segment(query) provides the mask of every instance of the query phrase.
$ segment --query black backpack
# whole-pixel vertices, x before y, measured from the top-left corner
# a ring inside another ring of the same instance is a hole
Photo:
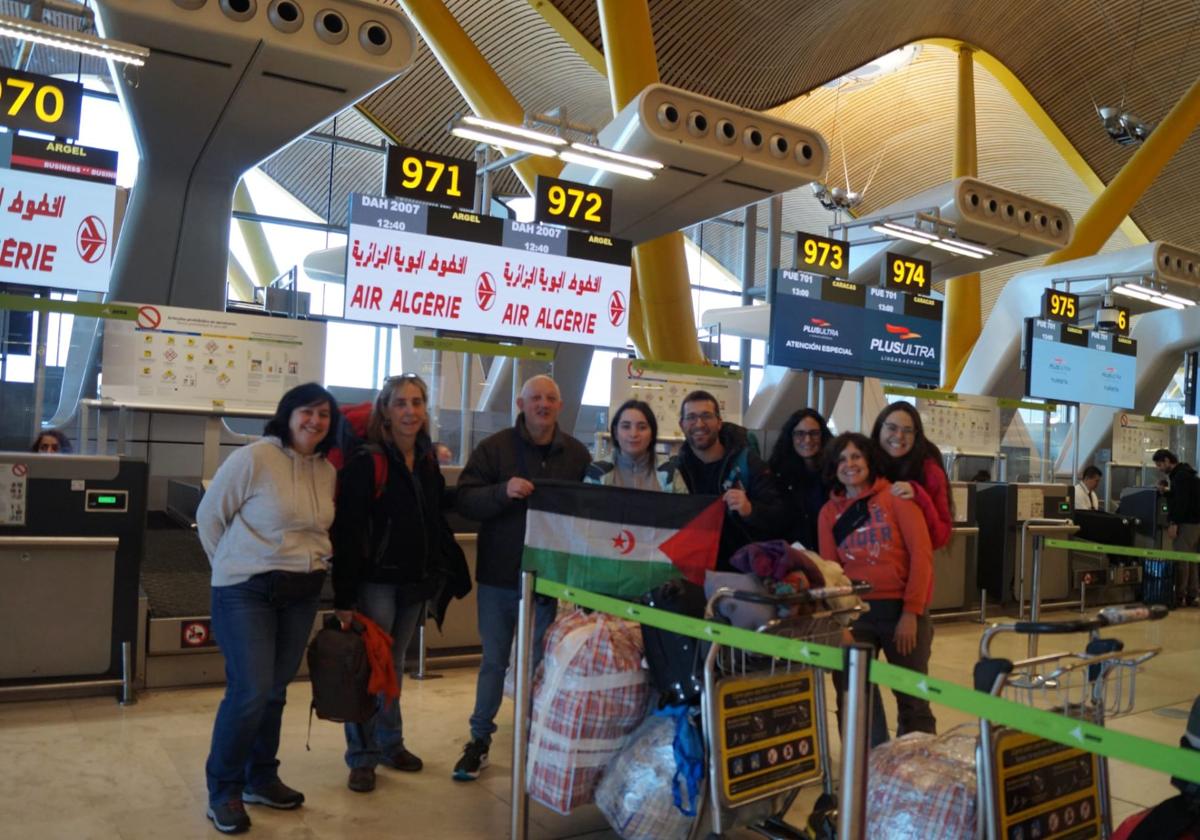
[[[324,626],[311,641],[306,652],[312,691],[310,719],[312,711],[321,719],[345,723],[363,723],[369,720],[376,711],[376,699],[368,690],[371,670],[365,643],[359,632],[342,630],[336,617],[331,615],[326,618]]]
[[[699,702],[704,683],[704,664],[711,643],[642,624],[641,628],[650,681],[659,694],[659,705],[691,705]],[[696,618],[703,618],[706,602],[703,588],[685,579],[677,579],[663,584],[642,597],[642,602],[651,607]]]

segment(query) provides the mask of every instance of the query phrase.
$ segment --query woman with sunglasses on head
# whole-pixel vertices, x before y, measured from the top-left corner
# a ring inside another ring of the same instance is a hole
[[[220,833],[242,833],[251,827],[243,803],[259,804],[278,809],[293,809],[304,803],[304,796],[279,779],[277,754],[286,689],[298,669],[313,626],[332,548],[328,531],[333,522],[336,470],[325,458],[335,438],[332,428],[338,415],[336,399],[320,385],[310,382],[287,391],[265,428],[263,438],[233,452],[218,469],[196,512],[197,531],[212,568],[212,630],[225,660],[226,690],[216,716],[207,766],[208,816]]]
[[[344,466],[339,484],[337,517],[332,531],[335,551],[333,578],[336,616],[345,628],[352,625],[355,608],[393,637],[392,654],[398,680],[403,675],[406,649],[425,614],[426,602],[436,599],[439,623],[451,594],[461,598],[471,587],[465,560],[448,545],[454,540],[442,508],[445,484],[428,431],[428,388],[420,376],[406,374],[387,379],[374,402],[368,423],[365,446]],[[346,762],[350,769],[348,787],[357,793],[375,790],[377,764],[409,773],[421,770],[424,762],[405,747],[398,697],[380,695],[376,713],[366,724],[346,723]]]
[[[614,414],[610,426],[613,455],[613,461],[595,461],[589,466],[584,481],[588,483],[655,491],[672,491],[665,473],[659,471],[655,460],[658,430],[656,418],[651,407],[643,401],[631,399],[623,403]]]
[[[881,453],[881,472],[891,483],[891,492],[898,497],[916,502],[925,518],[933,548],[938,550],[949,542],[953,525],[948,478],[944,468],[940,449],[926,438],[919,413],[912,404],[902,401],[886,406],[876,418],[871,436]]]
[[[819,513],[828,498],[828,488],[824,476],[823,450],[833,437],[824,418],[815,409],[805,408],[795,412],[787,419],[775,443],[768,463],[789,516],[785,538],[790,542],[800,542],[805,548],[816,550],[818,543],[817,521]]]
[[[932,572],[932,552],[928,532],[917,504],[891,493],[891,484],[879,471],[879,454],[869,439],[859,433],[844,433],[833,439],[827,451],[826,476],[833,488],[829,502],[821,510],[818,521],[820,554],[824,559],[840,563],[851,580],[866,580],[873,588],[864,598],[871,607],[849,628],[855,640],[883,650],[890,663],[927,674],[933,631],[927,610]],[[934,733],[937,725],[928,701],[894,691],[898,708],[897,735],[915,731]],[[872,747],[887,740],[886,720],[877,688],[873,690]]]

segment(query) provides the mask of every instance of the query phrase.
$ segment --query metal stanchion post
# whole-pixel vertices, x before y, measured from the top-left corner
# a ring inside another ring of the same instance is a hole
[[[536,609],[534,603],[536,575],[530,572],[521,572],[521,596],[518,615],[515,672],[514,723],[512,772],[512,816],[510,837],[514,840],[526,840],[528,833],[528,796],[526,790],[526,770],[532,674],[533,638]]]
[[[428,620],[428,602],[426,602],[421,613],[421,619],[418,625],[418,657],[416,670],[411,674],[411,678],[417,680],[437,679],[442,678],[443,674],[435,674],[427,672],[427,661],[426,628]]]
[[[838,828],[838,840],[862,840],[865,835],[865,805],[867,785],[867,758],[870,736],[870,716],[871,702],[868,675],[870,662],[873,658],[873,648],[869,645],[856,643],[846,648],[841,788],[839,797]]]
[[[136,693],[134,685],[134,670],[133,643],[129,641],[123,641],[121,645],[122,659],[122,679],[120,705],[125,706],[132,705],[137,703]]]

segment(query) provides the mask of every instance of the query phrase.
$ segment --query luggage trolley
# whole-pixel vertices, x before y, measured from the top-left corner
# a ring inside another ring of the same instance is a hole
[[[763,835],[780,839],[810,837],[808,833],[787,824],[783,819],[801,788],[820,780],[824,790],[814,814],[835,808],[823,672],[810,666],[713,644],[706,655],[701,709],[708,756],[708,807],[713,835],[746,825]],[[827,645],[841,645],[843,631],[863,609],[859,596],[871,590],[868,584],[858,583],[847,586],[816,588],[783,597],[719,587],[707,602],[705,619],[720,615],[719,604],[729,598],[764,612],[756,631]],[[853,599],[853,606],[833,607],[832,600]],[[705,811],[700,812],[692,837],[703,828]]]
[[[981,658],[975,669],[975,689],[1100,725],[1109,718],[1129,712],[1133,708],[1138,668],[1160,652],[1160,647],[1126,651],[1121,640],[1099,637],[1103,628],[1140,621],[1164,619],[1168,612],[1164,606],[1106,607],[1089,619],[994,624],[983,633],[980,645]],[[980,741],[976,753],[979,836],[988,840],[1041,840],[1106,838],[1113,832],[1107,758],[1008,728],[993,726],[987,719],[980,719]],[[1001,633],[1034,635],[1088,633],[1090,637],[1083,653],[1053,653],[1016,661],[990,657],[990,643]]]

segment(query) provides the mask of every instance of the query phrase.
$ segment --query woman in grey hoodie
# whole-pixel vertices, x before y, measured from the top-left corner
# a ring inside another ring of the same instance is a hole
[[[279,780],[277,753],[287,686],[297,672],[317,612],[319,596],[332,552],[329,529],[333,521],[336,471],[325,457],[336,437],[334,425],[339,415],[335,398],[321,386],[310,382],[287,391],[267,425],[262,439],[233,452],[216,473],[197,511],[197,530],[212,567],[212,627],[226,661],[226,692],[217,713],[206,769],[209,803],[206,815],[222,833],[240,833],[251,827],[243,802],[284,809],[299,807],[305,797]]]

